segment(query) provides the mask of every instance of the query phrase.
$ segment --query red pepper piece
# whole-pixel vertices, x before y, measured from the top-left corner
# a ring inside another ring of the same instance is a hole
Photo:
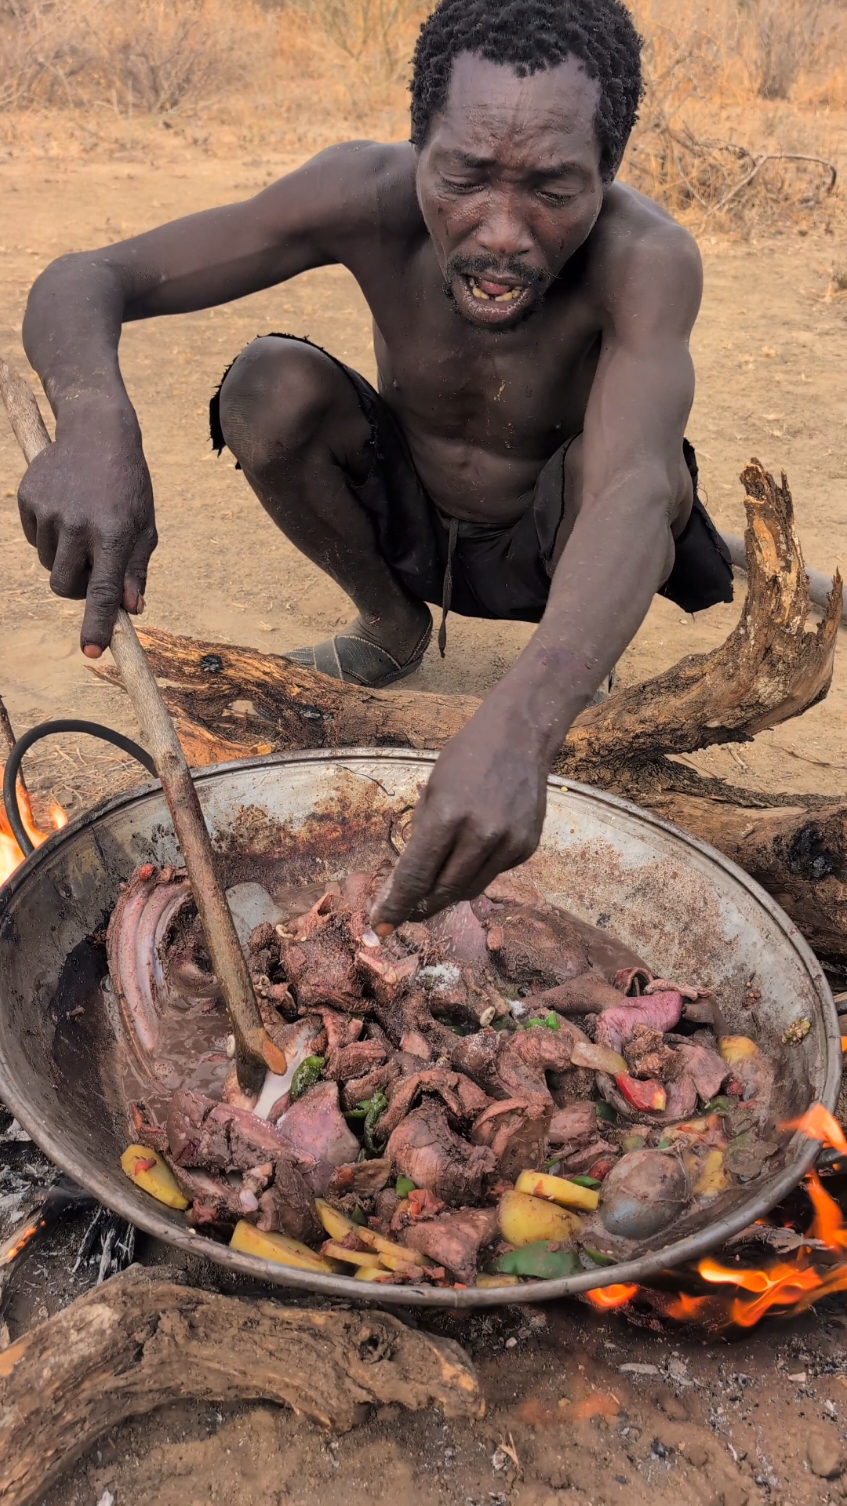
[[[615,1157],[606,1157],[599,1160],[591,1166],[588,1172],[589,1176],[599,1181],[603,1181],[616,1163]]]
[[[616,1085],[628,1104],[640,1111],[656,1112],[665,1110],[667,1103],[666,1090],[660,1082],[650,1079],[644,1080],[636,1079],[628,1074],[620,1074],[615,1077]]]

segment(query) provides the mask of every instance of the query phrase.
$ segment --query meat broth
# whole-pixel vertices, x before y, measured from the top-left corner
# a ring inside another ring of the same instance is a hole
[[[380,944],[367,918],[382,876],[355,873],[336,883],[264,890],[247,879],[229,893],[266,1030],[288,1065],[251,1099],[237,1085],[227,1018],[184,873],[145,865],[125,888],[109,924],[107,993],[134,1142],[124,1168],[209,1235],[266,1258],[370,1281],[505,1284],[560,1275],[628,1259],[685,1214],[756,1175],[779,1147],[770,1117],[774,1070],[752,1039],[726,1036],[717,1004],[695,985],[659,979],[608,930],[581,922],[520,881],[500,880],[477,900],[452,907],[427,924],[406,923]]]

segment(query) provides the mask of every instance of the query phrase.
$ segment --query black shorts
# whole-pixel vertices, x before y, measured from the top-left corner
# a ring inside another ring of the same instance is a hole
[[[458,522],[440,514],[417,474],[404,434],[390,408],[365,378],[325,352],[350,380],[371,430],[372,464],[365,482],[348,484],[373,521],[380,552],[412,595],[469,617],[539,622],[547,605],[555,547],[568,538],[576,518],[567,514],[564,479],[565,456],[573,435],[544,464],[518,521],[506,526]],[[733,600],[733,578],[730,554],[698,496],[698,470],[693,446],[683,440],[684,457],[693,480],[694,506],[683,533],[675,541],[675,564],[660,593],[689,613]],[[210,404],[210,426],[213,446],[220,453],[225,445],[219,414],[219,387]]]

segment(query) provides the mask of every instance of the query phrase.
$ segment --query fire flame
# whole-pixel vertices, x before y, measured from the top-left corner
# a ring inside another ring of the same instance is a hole
[[[713,1294],[699,1296],[681,1292],[674,1295],[637,1286],[619,1284],[588,1291],[587,1298],[595,1308],[606,1311],[622,1307],[638,1296],[667,1318],[719,1327],[751,1328],[773,1310],[777,1315],[800,1314],[822,1298],[847,1289],[847,1226],[840,1208],[825,1189],[816,1171],[809,1171],[803,1184],[813,1207],[813,1218],[807,1233],[809,1240],[819,1242],[827,1248],[818,1270],[812,1260],[814,1252],[810,1245],[800,1245],[789,1260],[776,1260],[761,1268],[731,1267],[709,1257],[700,1261],[695,1269],[700,1280],[717,1289]],[[779,1126],[784,1130],[795,1130],[847,1156],[847,1138],[837,1120],[820,1104],[813,1104],[799,1120]],[[722,1292],[720,1288],[733,1288],[734,1295]],[[833,1264],[832,1255],[842,1258]]]
[[[0,798],[0,887],[24,860],[24,855],[12,832],[3,803]],[[18,803],[24,827],[35,847],[41,845],[52,832],[41,831],[35,824],[29,795],[19,780],[17,787]],[[48,815],[52,830],[57,830],[65,826],[69,820],[67,814],[58,802],[52,801]]]

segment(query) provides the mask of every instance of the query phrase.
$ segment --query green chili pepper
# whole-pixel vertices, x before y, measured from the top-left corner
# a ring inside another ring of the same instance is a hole
[[[560,1157],[554,1157],[545,1162],[545,1172],[555,1175],[558,1174],[560,1163]]]
[[[578,1186],[590,1189],[597,1189],[602,1185],[600,1180],[588,1175],[578,1175],[576,1176],[571,1176],[567,1179]]]
[[[613,1109],[603,1099],[595,1103],[597,1118],[602,1121],[609,1123],[613,1123],[616,1119],[616,1115]]]
[[[377,1091],[369,1102],[369,1108],[364,1120],[363,1139],[365,1148],[370,1155],[377,1156],[379,1152],[379,1148],[375,1142],[373,1133],[380,1117],[389,1104],[387,1098],[381,1091]]]
[[[396,1178],[395,1190],[398,1197],[402,1198],[406,1198],[412,1190],[416,1190],[416,1184],[408,1177],[401,1175]]]
[[[525,1025],[524,1029],[530,1029],[544,1026],[549,1029],[559,1031],[559,1021],[558,1016],[552,1012],[542,1018],[536,1018],[528,1020]]]
[[[326,1062],[326,1058],[312,1055],[302,1061],[295,1071],[290,1086],[290,1101],[294,1102],[310,1087],[317,1081]]]
[[[737,1106],[735,1101],[724,1095],[721,1095],[704,1104],[703,1109],[703,1113],[713,1113],[724,1114],[728,1113]]]
[[[353,1210],[350,1216],[352,1223],[358,1226],[362,1226],[367,1224],[367,1217],[363,1209],[357,1206]]]
[[[583,1246],[583,1254],[594,1264],[600,1266],[607,1266],[616,1264],[615,1257],[609,1255],[601,1251]]]
[[[491,1268],[494,1272],[535,1278],[544,1280],[557,1279],[575,1274],[580,1268],[578,1258],[575,1252],[548,1241],[536,1241],[517,1249],[509,1251],[495,1259]]]

